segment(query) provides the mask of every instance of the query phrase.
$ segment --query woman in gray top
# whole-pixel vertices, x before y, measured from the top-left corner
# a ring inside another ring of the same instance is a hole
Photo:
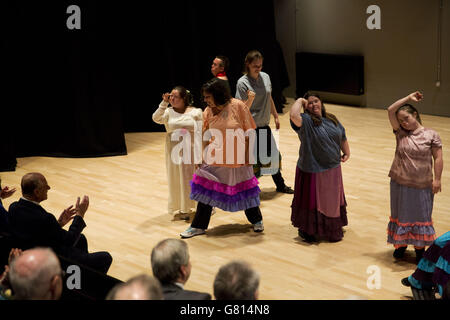
[[[301,143],[297,165],[291,219],[293,226],[298,228],[299,234],[305,241],[310,242],[323,238],[329,241],[340,241],[343,236],[342,226],[347,225],[346,205],[341,168],[341,162],[347,161],[350,155],[350,150],[344,128],[335,116],[327,112],[319,96],[313,93],[308,93],[305,97],[297,100],[293,105],[290,112],[291,126],[298,135]],[[305,113],[300,113],[303,107]]]
[[[256,132],[257,141],[255,150],[257,163],[254,166],[255,175],[258,179],[261,175],[271,175],[276,185],[276,191],[284,193],[293,194],[294,192],[291,187],[286,186],[280,171],[281,165],[281,155],[276,144],[269,124],[271,114],[273,115],[277,131],[280,127],[280,124],[277,111],[271,95],[272,87],[269,75],[262,71],[263,57],[260,52],[253,50],[248,53],[245,59],[245,68],[244,75],[237,81],[236,98],[243,100],[249,108],[257,127]]]

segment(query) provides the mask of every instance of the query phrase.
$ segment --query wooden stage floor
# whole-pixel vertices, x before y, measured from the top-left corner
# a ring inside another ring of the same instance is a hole
[[[186,240],[189,245],[193,272],[185,288],[212,293],[212,283],[218,268],[233,258],[248,260],[261,275],[260,298],[280,300],[327,299],[345,299],[356,296],[366,299],[410,299],[410,289],[401,285],[400,280],[415,271],[413,247],[408,249],[406,261],[396,262],[392,256],[393,247],[386,242],[386,231],[389,214],[389,169],[394,155],[395,141],[385,110],[341,106],[326,104],[327,110],[336,115],[345,127],[351,150],[351,157],[342,167],[349,222],[342,242],[334,243],[307,244],[298,237],[297,230],[290,224],[290,209],[292,195],[276,193],[271,177],[260,178],[261,196],[261,209],[266,230],[260,234],[254,233],[243,212],[230,213],[219,210],[212,218],[207,234]],[[76,201],[76,197],[86,194],[90,196],[90,206],[85,218],[87,226],[84,232],[88,238],[90,251],[108,250],[114,258],[109,275],[125,280],[139,273],[151,274],[150,253],[155,243],[166,238],[176,238],[190,224],[181,220],[174,220],[166,211],[168,190],[165,171],[163,132],[126,134],[128,156],[80,159],[37,157],[19,158],[16,172],[1,172],[3,185],[17,187],[18,192],[4,201],[6,207],[20,197],[20,180],[25,173],[36,171],[44,173],[51,188],[48,200],[42,203],[43,207],[58,216],[63,209]],[[423,124],[439,132],[444,146],[444,170],[442,180],[442,192],[435,197],[433,217],[434,225],[438,236],[450,230],[450,175],[445,163],[450,157],[450,118],[422,115]],[[289,109],[293,100],[289,98],[285,113],[281,115],[280,148],[283,158],[283,175],[287,184],[293,187],[299,143],[296,133],[289,126]],[[371,268],[379,270],[381,277],[380,289],[369,288],[367,282]],[[422,111],[426,105],[425,101],[418,106]]]

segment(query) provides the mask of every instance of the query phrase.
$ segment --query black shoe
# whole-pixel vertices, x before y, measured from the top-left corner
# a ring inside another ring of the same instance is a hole
[[[298,235],[303,238],[306,242],[311,243],[316,241],[316,238],[315,237],[303,232],[299,229],[298,231]]]
[[[406,246],[402,246],[404,247],[400,247],[394,251],[393,256],[398,259],[401,258],[403,258],[405,252],[407,248]]]
[[[281,188],[276,188],[276,191],[279,192],[289,194],[294,194],[294,190],[291,188],[285,185]]]
[[[420,264],[419,263],[422,258],[425,251],[425,249],[423,248],[421,249],[415,249],[416,257],[416,264]]]
[[[404,277],[401,281],[401,282],[404,286],[411,287],[411,283],[409,281],[407,276],[405,279]]]

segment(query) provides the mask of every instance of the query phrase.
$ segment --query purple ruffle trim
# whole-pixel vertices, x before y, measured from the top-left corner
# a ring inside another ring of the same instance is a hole
[[[233,196],[239,193],[253,188],[258,185],[258,181],[256,177],[250,179],[237,184],[234,186],[230,186],[226,184],[221,183],[209,180],[203,177],[194,174],[191,183],[191,187],[193,183],[201,186],[206,189],[213,190],[223,194],[227,194],[228,195]]]
[[[259,196],[254,198],[248,198],[237,202],[229,203],[220,202],[202,194],[196,193],[198,194],[190,194],[191,199],[211,206],[219,208],[225,211],[234,212],[245,210],[251,208],[260,206],[260,201]]]
[[[248,190],[243,191],[232,196],[204,188],[203,186],[191,182],[191,195],[200,194],[220,202],[227,203],[232,203],[241,201],[246,199],[251,198],[259,197],[260,190],[258,186]]]

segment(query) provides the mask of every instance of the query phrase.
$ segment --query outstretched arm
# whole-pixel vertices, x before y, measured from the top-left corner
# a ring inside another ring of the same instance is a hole
[[[298,98],[294,103],[291,108],[290,113],[290,118],[293,123],[298,127],[302,127],[302,119],[300,114],[303,107],[303,112],[305,109],[308,101],[303,98]]]
[[[394,130],[395,131],[399,129],[400,125],[397,119],[396,113],[399,108],[403,105],[410,101],[418,102],[422,100],[423,99],[423,95],[418,91],[412,93],[405,97],[398,100],[388,107],[388,115],[391,125]]]
[[[432,189],[433,193],[436,193],[441,191],[441,177],[443,169],[443,161],[442,148],[432,148],[432,153],[434,161],[434,177],[432,185]]]

